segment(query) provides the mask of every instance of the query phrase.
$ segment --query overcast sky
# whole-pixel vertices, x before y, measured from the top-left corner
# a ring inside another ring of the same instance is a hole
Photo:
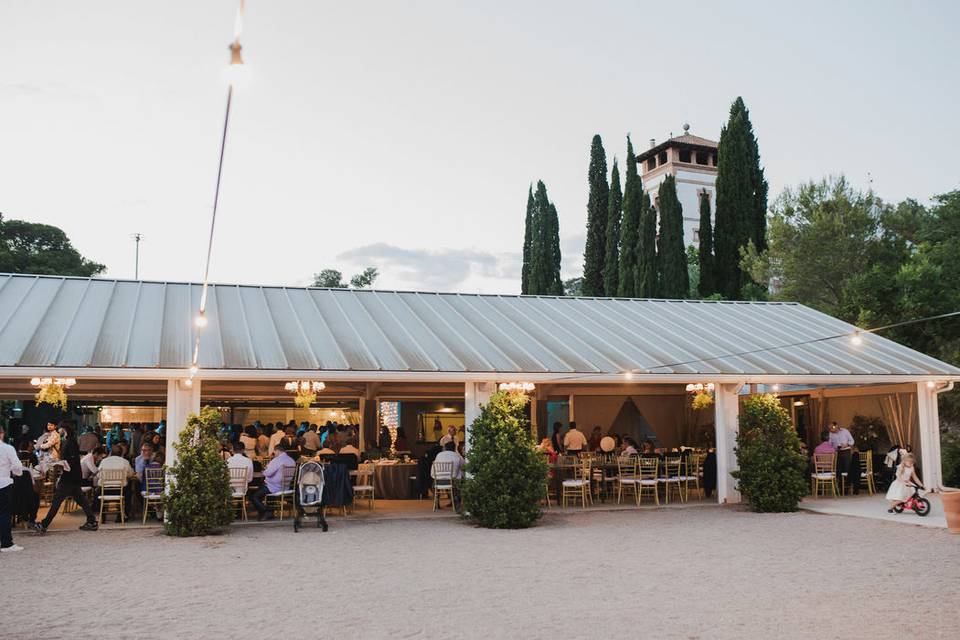
[[[579,275],[584,234],[588,154],[592,134],[601,133],[609,157],[624,158],[627,132],[640,150],[691,123],[691,132],[716,140],[732,99],[741,94],[750,108],[772,194],[798,182],[842,171],[860,188],[872,173],[875,189],[884,199],[922,198],[960,187],[955,151],[960,145],[960,46],[955,31],[960,15],[956,2],[491,2],[359,2],[248,0],[243,45],[249,78],[237,95],[230,130],[212,268],[213,281],[302,285],[323,267],[338,267],[349,275],[372,263],[382,270],[378,287],[517,293],[526,195],[528,183],[543,178],[560,214],[565,277]],[[94,1],[0,0],[0,210],[6,216],[62,226],[85,256],[107,264],[107,277],[133,277],[133,232],[144,233],[140,277],[164,280],[201,279],[226,88],[222,79],[236,0]]]

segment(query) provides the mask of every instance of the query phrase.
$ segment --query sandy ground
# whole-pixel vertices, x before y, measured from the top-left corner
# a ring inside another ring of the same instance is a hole
[[[589,637],[726,638],[956,638],[960,627],[960,537],[943,530],[909,527],[879,521],[808,513],[760,515],[733,508],[692,508],[548,515],[538,527],[523,531],[490,531],[470,527],[457,520],[333,520],[328,534],[309,528],[295,535],[289,525],[232,528],[226,535],[197,539],[169,539],[155,529],[52,533],[43,538],[20,533],[16,540],[28,550],[0,557],[0,586],[6,596],[0,638],[263,638],[289,636],[327,638],[547,638]]]

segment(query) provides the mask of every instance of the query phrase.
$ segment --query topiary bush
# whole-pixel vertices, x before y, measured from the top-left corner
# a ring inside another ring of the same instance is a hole
[[[171,479],[165,503],[166,517],[165,530],[168,535],[179,536],[202,536],[230,523],[233,517],[230,505],[231,491],[227,466],[220,454],[220,446],[217,436],[220,425],[220,413],[215,409],[206,407],[201,410],[200,415],[191,414],[185,427],[180,434],[179,441],[173,444],[177,453],[177,462],[167,470]]]
[[[547,462],[536,449],[526,412],[527,396],[522,393],[496,391],[481,409],[481,415],[471,424],[466,469],[468,476],[461,485],[464,516],[483,527],[512,529],[530,527],[541,517],[540,503],[546,496]]]
[[[954,433],[946,432],[941,433],[941,452],[943,483],[946,487],[960,488],[960,436]]]
[[[758,394],[750,397],[742,406],[739,418],[739,430],[735,447],[739,468],[733,475],[739,482],[739,491],[755,510],[762,512],[787,512],[796,510],[808,487],[806,475],[807,459],[801,451],[801,444],[789,415],[774,394]]]

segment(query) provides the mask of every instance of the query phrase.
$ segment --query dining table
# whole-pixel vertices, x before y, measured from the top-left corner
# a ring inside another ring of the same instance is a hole
[[[399,462],[391,464],[377,463],[374,468],[374,490],[376,499],[414,499],[415,497],[411,478],[417,476],[418,466],[416,462]]]

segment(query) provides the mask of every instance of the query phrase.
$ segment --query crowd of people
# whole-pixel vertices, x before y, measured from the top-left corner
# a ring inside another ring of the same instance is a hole
[[[553,424],[552,435],[543,439],[538,446],[539,450],[546,455],[551,463],[555,463],[560,455],[577,455],[585,452],[621,455],[625,456],[634,455],[662,457],[663,453],[652,439],[646,439],[640,444],[633,436],[614,433],[604,434],[600,426],[595,426],[589,436],[580,431],[575,421],[571,421],[565,430],[562,423],[558,421]]]

